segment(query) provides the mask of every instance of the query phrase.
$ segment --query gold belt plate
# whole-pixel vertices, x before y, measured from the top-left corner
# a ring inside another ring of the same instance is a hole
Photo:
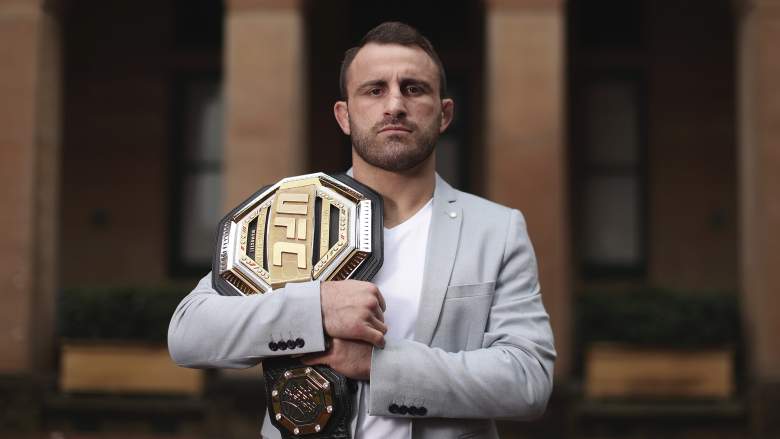
[[[245,295],[263,293],[282,287],[288,283],[315,280],[339,280],[348,278],[371,253],[371,202],[351,187],[323,173],[317,173],[283,179],[239,207],[223,225],[220,235],[219,274],[237,293]]]

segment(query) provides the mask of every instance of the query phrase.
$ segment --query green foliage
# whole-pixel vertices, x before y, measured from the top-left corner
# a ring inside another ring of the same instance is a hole
[[[187,289],[172,287],[145,288],[131,287],[108,287],[104,288],[79,288],[67,289],[62,292],[58,308],[58,323],[60,336],[67,338],[90,339],[116,339],[157,342],[165,342],[167,335],[168,323],[178,303],[187,293]]]
[[[616,342],[647,346],[690,347],[701,347],[738,345],[740,341],[740,324],[737,294],[711,293],[686,293],[655,289],[646,289],[635,291],[611,292],[589,292],[578,295],[576,333],[581,347],[593,342]]]

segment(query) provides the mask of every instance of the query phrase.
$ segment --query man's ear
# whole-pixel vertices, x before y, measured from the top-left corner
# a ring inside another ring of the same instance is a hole
[[[334,105],[333,112],[334,110],[334,115],[341,129],[344,134],[349,136],[351,133],[349,122],[349,114],[348,105],[346,101],[337,101]]]
[[[442,99],[441,120],[440,129],[440,133],[444,132],[453,120],[454,112],[454,101],[448,98],[446,99]]]

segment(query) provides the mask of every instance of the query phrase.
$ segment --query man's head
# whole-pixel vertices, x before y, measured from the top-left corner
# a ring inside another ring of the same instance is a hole
[[[453,117],[453,103],[451,99],[442,99],[446,82],[443,67],[430,42],[408,25],[400,23],[385,23],[369,31],[359,46],[347,51],[342,66],[341,83],[343,99],[334,105],[334,113],[343,132],[352,138],[353,149],[362,160],[373,166],[393,172],[404,172],[415,168],[431,156],[439,135],[447,128]]]
[[[341,65],[339,82],[342,100],[348,101],[347,83],[348,70],[359,50],[369,43],[384,45],[392,44],[410,47],[416,46],[424,51],[435,62],[439,76],[439,94],[441,98],[446,97],[447,93],[447,84],[445,71],[442,62],[430,41],[411,26],[398,22],[385,22],[370,30],[362,39],[359,45],[347,50]]]

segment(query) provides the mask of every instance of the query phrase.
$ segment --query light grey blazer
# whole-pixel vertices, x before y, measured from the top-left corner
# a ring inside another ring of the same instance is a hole
[[[495,419],[532,419],[543,414],[551,391],[555,353],[549,319],[541,300],[535,256],[520,212],[454,189],[437,175],[420,305],[414,340],[388,340],[384,349],[373,349],[369,415],[413,418],[412,438],[497,438]],[[306,345],[294,353],[320,352],[325,348],[318,282],[291,284],[280,290],[257,296],[219,296],[213,288],[208,274],[179,305],[171,320],[168,337],[170,354],[177,364],[188,367],[217,367],[240,368],[254,365],[266,357],[291,353],[270,350],[268,342],[302,338]],[[389,409],[392,404],[427,408],[426,416],[392,414]],[[263,437],[278,438],[279,434],[266,417],[262,431]],[[353,436],[357,417],[352,420]]]

